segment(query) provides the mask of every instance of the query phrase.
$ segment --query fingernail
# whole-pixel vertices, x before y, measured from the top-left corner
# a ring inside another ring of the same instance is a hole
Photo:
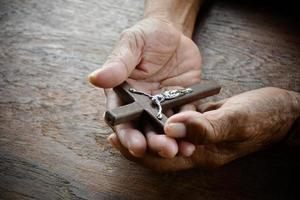
[[[169,123],[171,124],[167,125],[166,129],[166,133],[168,136],[178,138],[185,137],[186,133],[186,128],[184,124],[180,123]]]
[[[91,83],[95,83],[98,71],[97,69],[96,71],[95,71],[88,75],[88,78]]]
[[[135,148],[135,151],[133,150],[134,148],[131,148],[133,147],[129,145],[128,148],[128,150],[133,156],[138,157],[143,157],[144,153],[145,152],[138,150],[140,149]]]
[[[98,70],[94,71],[91,73],[90,73],[88,77],[92,77],[96,76],[97,72],[97,71]]]
[[[139,155],[135,153],[132,149],[131,150],[129,146],[128,150],[132,155],[136,157],[141,157]]]
[[[113,140],[114,135],[110,135],[107,139],[107,140],[112,146],[113,147],[117,149],[117,147]]]
[[[138,156],[135,152],[134,150],[133,152],[134,147],[133,149],[134,144],[133,146],[131,141],[128,141],[127,146],[128,144],[128,150],[133,156],[138,157]]]
[[[97,69],[91,73],[90,73],[89,77],[93,77],[96,78],[100,72],[101,74],[102,72],[103,71],[109,67],[109,65],[105,66],[100,67],[102,68]]]
[[[186,157],[190,157],[194,152],[196,148],[195,147],[194,145],[189,145],[187,149],[186,150],[186,154],[185,155]]]

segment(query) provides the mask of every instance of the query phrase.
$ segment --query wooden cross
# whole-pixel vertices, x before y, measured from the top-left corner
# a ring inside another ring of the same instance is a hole
[[[147,96],[131,92],[132,88],[130,85],[125,82],[124,83],[112,89],[121,97],[124,102],[129,104],[105,112],[105,119],[108,124],[112,126],[133,120],[138,119],[149,119],[155,126],[161,130],[163,130],[164,123],[166,122],[167,118],[163,113],[161,119],[157,118],[158,108],[156,104],[155,106],[152,100]],[[202,81],[201,83],[191,86],[192,92],[186,94],[182,96],[173,99],[162,101],[161,106],[164,111],[171,108],[180,106],[194,101],[199,99],[218,94],[221,88],[216,82],[212,81]]]

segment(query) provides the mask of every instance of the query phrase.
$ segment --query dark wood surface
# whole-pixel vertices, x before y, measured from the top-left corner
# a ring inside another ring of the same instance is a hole
[[[0,199],[184,199],[295,199],[299,198],[299,153],[293,152],[280,148],[275,148],[248,156],[216,170],[210,171],[199,169],[167,174],[157,174],[125,159],[108,145],[106,138],[112,130],[103,122],[102,114],[105,110],[103,92],[89,85],[86,76],[103,63],[122,30],[132,25],[142,16],[143,2],[135,0],[122,1],[76,0],[63,1],[59,0],[0,0]],[[300,41],[299,18],[282,3],[274,5],[257,1],[217,1],[208,4],[199,17],[194,37],[201,50],[204,59],[203,72],[204,78],[217,80],[223,87],[221,94],[210,99],[221,99],[240,92],[265,86],[275,86],[300,91]]]

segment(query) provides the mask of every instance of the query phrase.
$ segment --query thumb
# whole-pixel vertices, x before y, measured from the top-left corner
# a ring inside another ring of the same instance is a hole
[[[135,28],[131,28],[122,32],[121,36],[108,60],[104,63],[103,67],[95,71],[89,75],[89,81],[94,85],[103,88],[111,88],[116,86],[120,84],[126,80],[134,69],[138,64],[140,62],[141,58],[142,51],[144,44],[143,34]]]
[[[231,128],[231,124],[229,120],[229,116],[228,116],[221,110],[213,110],[215,111],[210,111],[203,114],[194,111],[190,111],[184,112],[174,115],[168,119],[166,123],[164,128],[165,132],[169,137],[178,138],[183,138],[188,141],[194,144],[216,143],[220,142],[227,141]]]

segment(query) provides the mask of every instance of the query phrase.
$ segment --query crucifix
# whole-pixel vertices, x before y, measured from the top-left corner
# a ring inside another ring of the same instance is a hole
[[[200,83],[192,86],[188,88],[171,90],[168,90],[156,95],[151,95],[135,89],[125,82],[122,84],[112,89],[121,97],[124,102],[129,104],[105,112],[105,119],[108,124],[112,126],[133,120],[138,119],[149,119],[155,126],[161,130],[163,130],[164,123],[166,122],[167,118],[162,112],[171,108],[180,106],[194,101],[199,99],[218,94],[221,88],[216,82],[212,81],[203,81]]]

